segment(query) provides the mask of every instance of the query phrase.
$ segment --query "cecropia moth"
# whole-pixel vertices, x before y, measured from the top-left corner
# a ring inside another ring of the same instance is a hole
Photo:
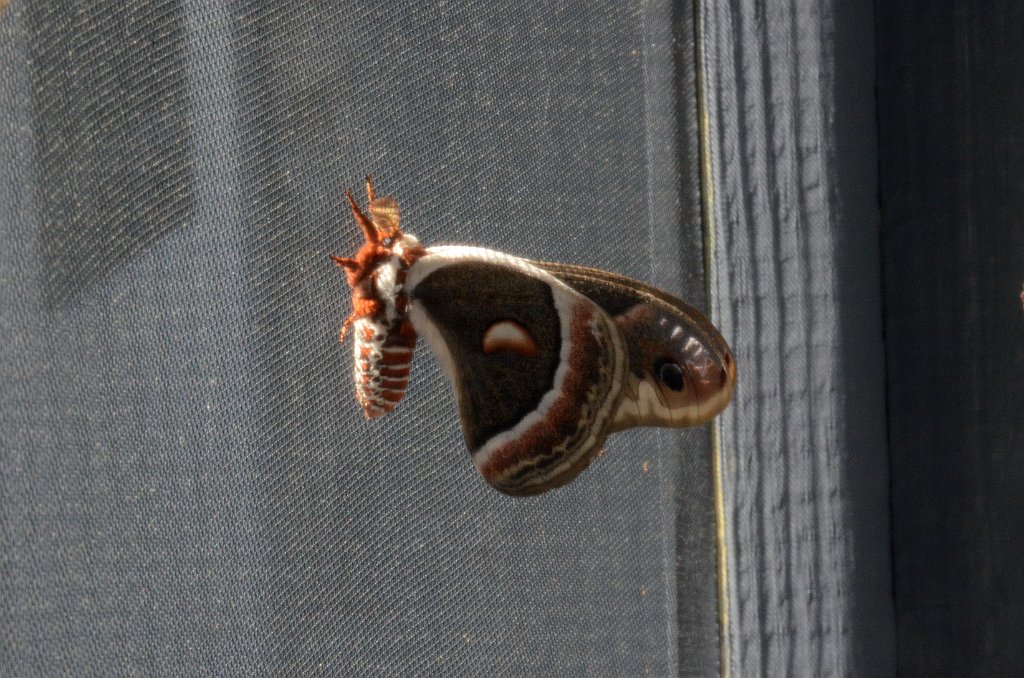
[[[376,197],[368,177],[368,217],[349,193],[345,194],[366,241],[353,258],[332,257],[347,273],[355,308],[342,327],[341,339],[350,331],[354,336],[356,397],[370,419],[392,410],[405,394],[416,336],[425,335],[455,388],[465,440],[477,468],[491,485],[509,495],[534,495],[569,482],[591,463],[610,433],[637,426],[685,427],[706,423],[726,407],[736,384],[736,365],[730,349],[718,330],[696,309],[674,297],[641,282],[601,270],[571,265],[527,260],[488,249],[457,246],[426,248],[413,236],[401,231],[399,205],[390,197]]]

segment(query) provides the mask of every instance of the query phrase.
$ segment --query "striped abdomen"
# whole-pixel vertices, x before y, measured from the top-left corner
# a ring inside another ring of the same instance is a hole
[[[412,356],[416,334],[407,318],[389,331],[383,319],[377,320],[370,316],[356,319],[354,323],[354,372],[357,399],[363,408],[367,418],[373,418],[390,412],[403,397],[407,387]]]

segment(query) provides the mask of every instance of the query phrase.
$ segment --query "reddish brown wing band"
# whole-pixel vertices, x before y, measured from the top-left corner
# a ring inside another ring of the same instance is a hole
[[[346,269],[353,292],[353,312],[341,330],[354,326],[356,393],[368,418],[390,411],[404,394],[416,334],[424,335],[444,367],[454,387],[467,446],[479,471],[494,488],[511,495],[535,495],[570,481],[589,465],[611,432],[634,426],[691,426],[709,421],[728,404],[737,379],[734,359],[723,337],[703,315],[683,302],[643,283],[599,270],[545,262],[531,262],[499,252],[473,247],[423,248],[415,238],[399,230],[399,205],[389,198],[375,198],[369,179],[370,219],[349,199],[366,241],[353,259],[334,258]]]
[[[624,399],[615,423],[615,430],[644,425],[678,427],[699,425],[710,421],[729,404],[736,382],[736,365],[731,350],[719,331],[703,314],[685,302],[656,288],[629,278],[597,269],[549,262],[530,262],[554,276],[596,303],[614,318],[629,348],[629,377]]]
[[[612,319],[591,301],[525,261],[493,251],[465,246],[432,249],[411,271],[408,282],[413,325],[428,339],[454,383],[465,437],[477,468],[495,488],[512,495],[536,494],[568,482],[588,466],[611,429],[626,374],[626,348]],[[483,343],[488,329],[498,322],[511,322],[529,335],[537,353],[510,350],[490,352]]]

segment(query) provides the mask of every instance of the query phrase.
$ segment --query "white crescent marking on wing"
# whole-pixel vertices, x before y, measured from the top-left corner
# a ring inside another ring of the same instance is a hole
[[[486,467],[493,451],[518,437],[546,417],[549,410],[560,395],[568,368],[572,307],[580,299],[593,303],[550,274],[517,257],[484,248],[459,246],[429,248],[426,255],[417,260],[409,270],[406,285],[411,300],[410,315],[414,328],[425,337],[437,355],[451,382],[460,388],[454,363],[443,338],[429,314],[415,299],[415,287],[433,272],[446,266],[469,261],[481,261],[510,267],[546,283],[551,287],[555,306],[560,321],[561,339],[559,362],[551,388],[545,393],[537,407],[511,428],[492,437],[472,455],[478,468]],[[605,313],[594,303],[595,309],[600,313]]]

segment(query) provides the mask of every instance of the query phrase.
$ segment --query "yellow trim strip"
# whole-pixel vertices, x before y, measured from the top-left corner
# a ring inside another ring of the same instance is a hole
[[[711,310],[711,295],[715,285],[714,253],[716,244],[715,236],[714,205],[715,196],[711,155],[711,135],[705,71],[704,37],[702,21],[701,0],[693,0],[693,11],[695,51],[695,78],[699,139],[701,206],[704,235],[704,249],[706,288],[708,303],[708,315],[714,320]],[[729,678],[731,672],[730,649],[730,631],[728,569],[728,557],[724,492],[724,472],[721,439],[720,420],[716,418],[711,426],[711,437],[716,527],[719,636],[720,648],[720,677]]]

